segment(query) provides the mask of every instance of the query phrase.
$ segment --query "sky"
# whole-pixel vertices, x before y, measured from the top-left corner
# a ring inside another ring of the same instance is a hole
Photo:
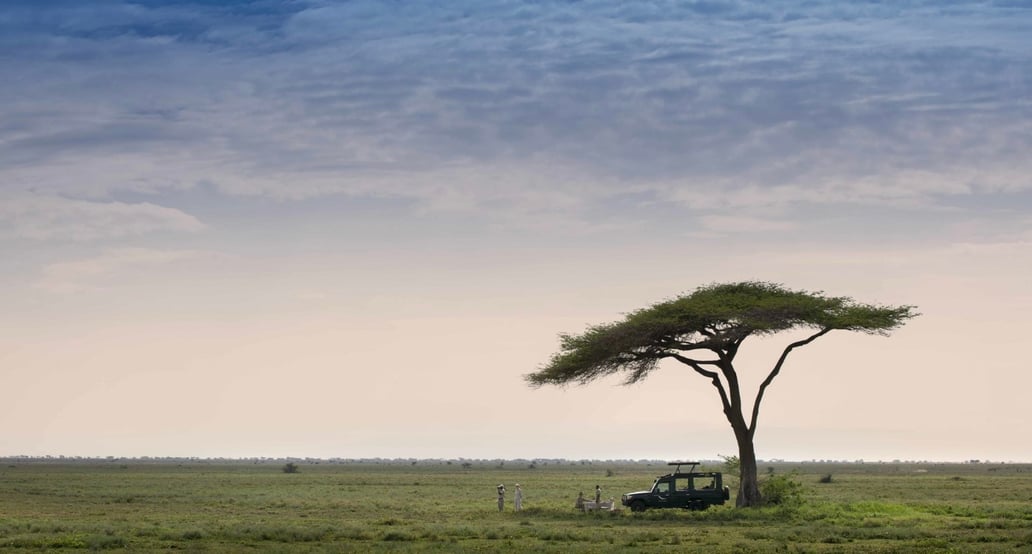
[[[561,332],[575,332],[711,283],[758,280],[885,305],[914,305],[922,315],[888,337],[834,332],[795,352],[765,396],[755,437],[759,459],[1032,461],[1032,377],[1026,352],[1032,321],[1032,2],[1018,1],[813,2],[809,1],[479,1],[475,2],[128,0],[8,0],[0,12],[0,455],[100,456],[711,459],[737,452],[713,386],[675,361],[630,387],[617,376],[583,386],[529,388],[523,378],[549,361]],[[738,367],[748,391],[755,389],[793,334],[745,342]]]

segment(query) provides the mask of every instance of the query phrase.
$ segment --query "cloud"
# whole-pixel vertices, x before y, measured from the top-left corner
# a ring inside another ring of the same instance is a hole
[[[510,206],[515,220],[544,187],[518,186],[501,194],[490,175],[522,175],[553,191],[557,217],[607,204],[615,185],[677,201],[714,195],[724,207],[772,204],[791,209],[838,204],[933,206],[945,197],[1030,189],[1032,85],[1028,78],[1032,10],[976,3],[834,4],[741,2],[668,5],[662,2],[525,3],[500,1],[467,5],[397,5],[378,2],[216,3],[112,3],[96,14],[24,8],[10,12],[7,45],[19,54],[0,62],[4,74],[22,76],[0,93],[7,127],[0,136],[0,178],[54,194],[103,197],[116,191],[181,189],[211,183],[224,194],[299,199],[331,195],[403,199],[424,210]],[[691,209],[709,210],[715,206],[684,202]],[[488,177],[448,180],[454,175]]]
[[[44,267],[41,278],[36,284],[36,288],[58,294],[70,294],[107,287],[109,283],[134,272],[167,266],[178,263],[211,256],[209,252],[193,250],[164,250],[145,248],[120,248],[107,250],[97,256],[65,262],[54,263]]]
[[[19,237],[37,240],[61,240],[84,241],[127,237],[156,232],[198,232],[206,227],[195,217],[179,210],[149,203],[99,202],[72,199],[53,196],[26,194],[0,194],[0,229],[6,228],[9,233]]]
[[[701,218],[701,223],[706,230],[725,233],[773,232],[794,229],[797,225],[793,222],[774,219],[735,215],[706,215]]]

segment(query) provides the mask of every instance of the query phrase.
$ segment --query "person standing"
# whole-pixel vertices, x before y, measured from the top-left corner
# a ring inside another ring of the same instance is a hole
[[[522,510],[522,491],[521,486],[517,483],[515,486],[514,500],[515,510],[518,512]]]
[[[499,484],[497,487],[497,493],[498,509],[500,512],[504,510],[504,502],[505,488],[503,484]]]
[[[601,498],[601,489],[599,485],[596,485],[595,494],[595,503],[596,509],[599,509]]]

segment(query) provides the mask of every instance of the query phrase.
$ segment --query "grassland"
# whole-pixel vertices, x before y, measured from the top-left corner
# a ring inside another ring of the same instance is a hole
[[[282,473],[282,463],[244,464],[210,463],[145,463],[118,461],[72,464],[5,462],[0,468],[0,550],[7,552],[94,550],[216,552],[611,552],[1032,552],[1032,466],[1012,464],[769,464],[761,464],[761,472],[792,473],[803,486],[805,501],[798,505],[743,510],[719,506],[703,512],[663,511],[580,514],[572,508],[578,490],[590,495],[598,483],[607,497],[646,488],[665,465],[594,463],[476,463],[466,469],[458,463],[424,462],[397,464],[300,464],[299,474]],[[517,481],[524,486],[526,511],[513,513],[510,492]],[[510,491],[505,513],[497,512],[495,486],[504,482]],[[819,482],[831,474],[831,483]]]

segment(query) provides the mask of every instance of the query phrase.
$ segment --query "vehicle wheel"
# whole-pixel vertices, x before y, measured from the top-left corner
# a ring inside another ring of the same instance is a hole
[[[630,510],[633,512],[642,512],[646,510],[646,507],[644,502],[640,500],[630,503]]]

